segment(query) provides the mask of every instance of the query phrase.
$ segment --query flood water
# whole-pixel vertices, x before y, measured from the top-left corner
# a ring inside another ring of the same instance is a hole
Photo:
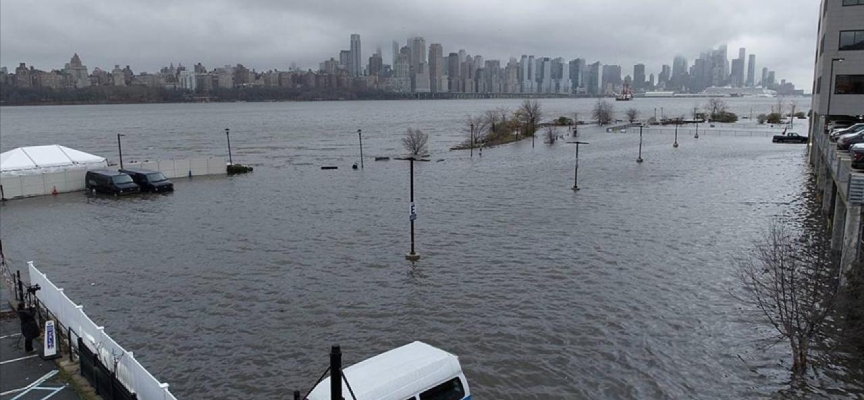
[[[115,199],[75,193],[6,202],[0,208],[3,247],[18,269],[31,259],[98,323],[181,399],[287,398],[294,389],[308,390],[327,366],[329,345],[341,344],[347,365],[418,339],[458,355],[476,399],[563,398],[766,398],[789,389],[789,351],[781,345],[764,348],[773,331],[758,312],[732,298],[729,291],[739,287],[731,257],[749,249],[772,216],[798,214],[808,182],[805,145],[772,145],[768,127],[753,136],[724,133],[702,126],[699,140],[682,130],[677,150],[671,133],[645,132],[641,163],[636,163],[639,133],[606,133],[595,127],[580,127],[580,149],[579,192],[572,192],[575,146],[561,142],[551,146],[529,140],[473,154],[447,150],[464,139],[464,115],[498,107],[517,108],[519,100],[403,101],[92,106],[0,108],[1,150],[27,145],[59,144],[116,159],[116,133],[122,133],[124,161],[226,154],[224,128],[230,128],[234,161],[255,166],[254,173],[244,176],[179,178],[174,194]],[[403,161],[374,162],[372,157],[401,155],[400,135],[410,126],[429,133],[433,162],[416,164],[417,250],[423,258],[413,266],[403,258],[409,250],[408,164]],[[826,368],[808,390],[814,395],[843,398],[863,395],[861,365],[839,364]],[[638,99],[626,104],[648,115],[683,115],[706,99]],[[586,120],[593,100],[540,100],[547,118],[578,112]],[[774,99],[728,99],[732,110],[742,116],[770,112]],[[359,160],[356,129],[363,129],[364,170],[352,171],[350,165]],[[322,165],[338,165],[339,170],[321,171]],[[799,108],[809,108],[809,99],[800,99]],[[616,104],[621,119],[625,105]]]

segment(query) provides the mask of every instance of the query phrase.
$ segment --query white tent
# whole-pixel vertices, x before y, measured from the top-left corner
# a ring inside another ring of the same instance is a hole
[[[59,145],[47,145],[43,146],[20,147],[0,154],[0,172],[4,175],[30,175],[61,171],[71,169],[91,169],[104,167],[108,166],[106,158],[94,155]]]

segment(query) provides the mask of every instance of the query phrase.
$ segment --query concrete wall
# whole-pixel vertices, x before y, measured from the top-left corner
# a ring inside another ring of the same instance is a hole
[[[57,193],[80,191],[85,189],[85,180],[86,170],[70,170],[32,175],[0,175],[0,183],[3,189],[3,198],[8,199],[46,195],[51,195],[56,188]],[[137,163],[124,163],[124,167],[131,168],[135,167],[156,170],[161,172],[170,179],[192,176],[215,175],[226,175],[226,162],[224,158],[214,157],[176,160],[153,161]],[[119,167],[115,165],[108,168],[114,169]]]

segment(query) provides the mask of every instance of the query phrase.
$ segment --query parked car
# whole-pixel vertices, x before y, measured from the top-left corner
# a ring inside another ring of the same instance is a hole
[[[857,169],[864,169],[864,143],[861,143],[850,146],[850,153],[852,160],[851,167]]]
[[[139,185],[142,191],[147,192],[170,192],[174,190],[173,183],[169,180],[160,172],[146,169],[136,168],[126,168],[119,171],[129,175],[135,183]]]
[[[806,136],[800,136],[798,133],[790,132],[785,135],[776,135],[772,137],[772,142],[777,143],[808,143],[810,137]]]
[[[854,133],[860,132],[860,131],[864,130],[864,123],[855,124],[844,128],[839,128],[832,130],[829,136],[829,140],[835,141],[841,136],[845,134]]]
[[[99,192],[116,195],[123,195],[136,193],[140,193],[140,188],[129,175],[118,171],[104,170],[89,170],[85,176],[85,188],[93,193]]]
[[[840,136],[837,141],[837,150],[849,150],[850,146],[855,144],[864,142],[864,131],[860,131],[856,133],[847,134]]]

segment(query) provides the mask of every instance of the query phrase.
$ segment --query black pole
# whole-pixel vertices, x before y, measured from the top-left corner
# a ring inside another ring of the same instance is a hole
[[[698,131],[699,124],[700,123],[696,122],[696,132],[694,138],[698,139],[699,138]]]
[[[642,156],[641,158],[642,142],[642,138],[643,130],[641,125],[640,127],[640,132],[639,151],[639,155],[637,159],[637,163],[642,163],[643,161]]]
[[[414,203],[414,181],[413,177],[414,173],[414,160],[413,155],[410,161],[410,176],[411,174],[410,181],[410,201],[413,206]],[[413,218],[410,222],[411,226],[411,249],[410,254],[412,255],[416,254],[415,251],[415,235],[414,222]]]
[[[230,132],[229,128],[225,128],[226,137],[228,146],[229,160],[229,165],[233,165],[232,152],[231,153],[230,140]]]
[[[24,296],[23,283],[21,279],[20,269],[16,271],[17,277],[17,281],[18,297],[19,301],[24,301]]]
[[[123,135],[118,133],[117,136],[118,147],[119,159],[120,166],[121,170],[123,168],[122,149],[121,145],[121,141],[120,137]]]
[[[577,142],[576,145],[576,157],[575,162],[574,179],[574,183],[573,190],[578,190],[578,175],[579,153],[579,142]]]
[[[335,345],[331,347],[330,358],[330,386],[331,400],[343,400],[342,393],[342,355],[340,345]]]
[[[360,153],[361,169],[363,169],[364,168],[363,157],[362,136],[362,130],[360,129],[357,130],[358,134],[360,149]]]
[[[471,140],[470,147],[470,157],[473,158],[473,152],[475,135],[474,130],[474,125],[475,124],[471,123],[470,128],[471,129],[470,134],[471,135],[470,140]]]
[[[678,128],[680,124],[681,123],[676,123],[675,128],[675,137],[673,145],[673,148],[677,148],[679,146],[677,140],[678,132]]]
[[[301,394],[299,390],[294,390],[293,395],[293,399],[296,400],[301,400]]]

